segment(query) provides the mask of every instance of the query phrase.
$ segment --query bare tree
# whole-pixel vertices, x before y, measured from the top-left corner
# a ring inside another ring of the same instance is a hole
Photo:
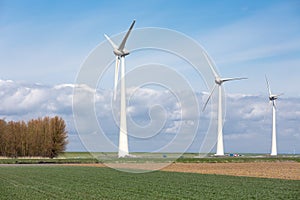
[[[37,156],[48,157],[52,158],[58,156],[59,153],[65,151],[67,143],[67,134],[65,122],[62,118],[56,116],[52,118],[48,117],[33,119],[27,122],[22,121],[18,122],[11,121],[7,122],[4,119],[0,120],[0,156],[14,157],[23,156]]]

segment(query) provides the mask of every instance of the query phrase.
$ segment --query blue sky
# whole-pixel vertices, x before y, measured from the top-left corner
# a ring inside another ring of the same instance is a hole
[[[292,102],[282,115],[282,121],[285,115],[293,115],[290,111],[291,107],[295,107],[295,117],[291,121],[300,119],[297,114],[300,98],[300,89],[297,83],[300,72],[300,1],[278,1],[274,0],[256,1],[148,1],[64,1],[60,0],[48,1],[37,1],[0,0],[0,58],[1,80],[11,80],[17,83],[12,87],[45,88],[54,88],[62,84],[73,84],[84,60],[95,47],[104,40],[103,34],[113,35],[126,30],[133,19],[137,20],[135,28],[154,27],[159,27],[171,29],[181,32],[192,38],[205,48],[214,61],[220,74],[225,77],[240,76],[246,76],[250,80],[242,81],[237,84],[231,83],[224,85],[228,94],[237,95],[252,95],[259,98],[266,94],[266,89],[264,75],[268,75],[274,92],[284,92],[281,104],[285,101]],[[37,111],[34,107],[40,107],[45,100],[37,100],[35,105],[31,105],[32,111],[17,110],[14,106],[14,112],[10,114],[7,105],[1,104],[2,116],[11,119],[20,119],[24,114],[15,114],[27,112],[27,118],[47,113],[50,108]],[[70,124],[72,124],[70,105],[60,106],[59,114],[65,115]],[[288,140],[300,140],[298,127],[282,127],[283,131],[291,129],[299,135],[293,136],[289,135]],[[7,90],[1,89],[7,92],[1,96],[8,99],[16,97],[13,93],[14,89]],[[224,128],[228,132],[235,132],[228,121]],[[247,149],[240,148],[236,150],[232,143],[232,149],[239,151],[251,151],[251,146]],[[286,142],[284,152],[291,151],[287,147],[293,145]],[[237,137],[230,135],[228,141],[234,141]],[[53,105],[61,103],[53,97]],[[70,99],[71,92],[67,90],[66,98]],[[77,149],[74,141],[72,149]],[[262,147],[261,152],[268,151]],[[297,126],[295,122],[289,126]],[[9,88],[9,82],[4,86]],[[257,120],[251,117],[250,121]],[[74,131],[73,124],[70,129]],[[51,110],[52,114],[57,111]],[[44,94],[40,94],[41,99]],[[43,86],[35,85],[37,83]]]

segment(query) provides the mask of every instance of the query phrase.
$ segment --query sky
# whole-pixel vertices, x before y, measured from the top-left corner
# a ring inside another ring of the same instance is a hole
[[[256,1],[244,1],[240,0],[226,1],[109,1],[25,0],[0,0],[0,117],[9,120],[26,120],[47,115],[60,115],[66,120],[69,134],[68,151],[81,151],[85,149],[77,134],[73,114],[73,89],[83,64],[89,56],[101,43],[105,42],[104,33],[111,36],[126,31],[133,19],[136,19],[135,30],[150,27],[158,27],[173,30],[183,34],[195,41],[207,52],[213,61],[218,72],[223,77],[248,77],[246,81],[224,84],[226,100],[226,113],[224,127],[224,143],[226,152],[268,153],[270,149],[271,133],[271,113],[265,79],[267,74],[273,93],[284,93],[277,102],[278,120],[278,153],[300,153],[300,89],[297,83],[300,72],[300,1],[278,1],[274,0]],[[159,141],[171,141],[180,123],[189,122],[185,119],[178,120],[176,115],[180,110],[176,98],[166,91],[154,87],[142,89],[134,95],[128,111],[135,121],[144,125],[152,122],[149,116],[149,108],[155,121],[165,120],[165,125],[160,133],[145,144],[133,138],[129,141],[131,151],[150,151],[162,145]],[[113,114],[102,114],[110,112],[113,71],[113,65],[108,70],[103,82],[97,89],[95,103],[100,111],[96,115],[108,137],[116,144],[118,136]],[[185,70],[183,63],[170,56],[161,54],[152,54],[159,61],[169,59],[168,64],[173,65],[176,71],[187,78],[192,86],[197,89],[196,96],[201,108],[208,92],[199,77],[195,77],[192,70]],[[194,152],[198,152],[204,136],[199,133],[188,150]],[[136,59],[143,63],[144,57],[151,56],[151,51],[147,55],[136,52],[127,59],[129,63]],[[210,111],[206,111],[199,120],[206,124]],[[193,114],[193,107],[188,107],[190,118]],[[199,132],[206,130],[207,126],[200,126]],[[129,38],[128,45],[134,41]]]

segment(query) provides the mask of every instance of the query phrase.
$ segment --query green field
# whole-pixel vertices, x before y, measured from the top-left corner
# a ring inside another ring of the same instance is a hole
[[[299,199],[300,193],[300,181],[256,178],[215,175],[206,175],[187,173],[163,172],[155,172],[140,174],[125,173],[108,168],[57,166],[32,166],[28,165],[16,166],[0,166],[0,199],[273,199]]]

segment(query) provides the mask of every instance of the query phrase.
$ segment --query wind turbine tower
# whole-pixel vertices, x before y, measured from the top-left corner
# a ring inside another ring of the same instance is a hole
[[[119,144],[118,157],[124,157],[129,156],[128,143],[127,127],[126,108],[126,94],[125,73],[125,56],[129,55],[129,51],[125,49],[125,45],[128,37],[135,23],[135,20],[134,20],[122,41],[120,45],[118,47],[107,35],[103,34],[110,43],[113,48],[113,53],[114,53],[116,57],[115,62],[115,66],[114,87],[114,92],[113,97],[115,101],[116,99],[116,92],[118,81],[119,69],[120,71],[121,86],[120,95],[120,123],[119,140]],[[118,68],[121,60],[121,64],[120,69]]]
[[[217,148],[215,156],[224,156],[223,134],[223,130],[222,111],[222,85],[224,82],[236,80],[246,79],[248,78],[222,78],[218,75],[214,69],[210,60],[206,53],[203,50],[203,54],[205,57],[215,77],[215,84],[205,104],[203,108],[203,112],[204,111],[215,89],[218,85],[218,123],[217,142]]]
[[[276,130],[276,103],[275,103],[278,98],[278,96],[283,95],[281,94],[276,95],[271,93],[271,91],[268,79],[267,80],[267,76],[265,76],[267,85],[267,87],[269,94],[269,101],[272,102],[272,135],[271,152],[270,156],[277,156],[277,147]]]

